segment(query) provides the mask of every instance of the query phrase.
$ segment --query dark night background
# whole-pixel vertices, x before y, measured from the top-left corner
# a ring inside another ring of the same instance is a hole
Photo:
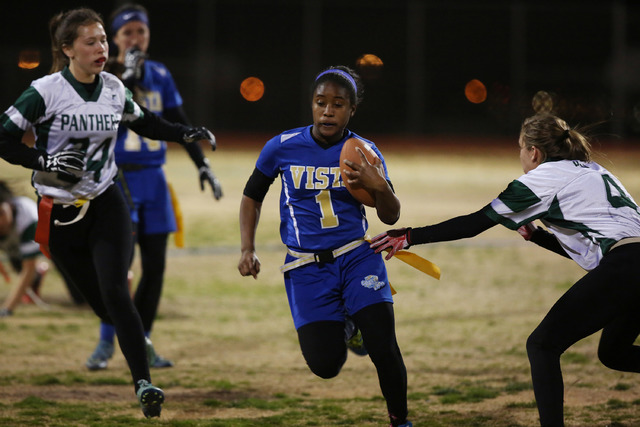
[[[498,136],[517,134],[522,119],[533,113],[532,96],[541,89],[553,95],[555,112],[574,125],[601,121],[600,131],[617,138],[640,139],[640,2],[620,1],[538,1],[299,0],[149,0],[139,2],[150,10],[151,32],[150,56],[168,65],[184,98],[186,111],[194,123],[207,125],[216,132],[263,132],[272,134],[310,123],[309,86],[316,73],[330,65],[344,64],[356,68],[356,59],[366,53],[378,55],[385,66],[365,81],[365,98],[350,127],[364,135],[374,133],[436,135],[444,134]],[[106,18],[122,1],[92,1],[13,2],[3,5],[0,45],[0,71],[2,111],[15,100],[31,81],[47,73],[51,63],[47,22],[54,13],[80,6],[92,7]],[[266,88],[263,98],[256,102],[245,101],[238,90],[242,79],[251,76],[260,77]],[[476,105],[465,99],[464,86],[471,78],[484,82],[489,93],[485,102]],[[19,69],[17,65],[20,51],[40,50],[41,66],[32,70]]]

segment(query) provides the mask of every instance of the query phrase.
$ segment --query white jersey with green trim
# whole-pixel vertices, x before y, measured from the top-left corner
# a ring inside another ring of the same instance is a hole
[[[36,202],[28,197],[20,196],[11,199],[10,203],[14,211],[14,223],[8,235],[0,237],[0,250],[6,253],[10,259],[21,259],[33,257],[40,254],[39,244],[34,241],[36,227],[38,216]]]
[[[486,213],[495,220],[513,230],[538,218],[557,238],[570,257],[586,270],[593,270],[614,243],[626,237],[640,237],[640,211],[635,201],[615,176],[595,162],[585,162],[570,160],[546,161],[514,181],[493,201]]]
[[[60,203],[73,203],[80,199],[90,200],[101,194],[112,182],[117,173],[117,167],[114,160],[114,148],[120,121],[129,122],[135,121],[143,115],[138,105],[131,99],[131,94],[117,77],[107,72],[100,73],[98,83],[93,93],[89,94],[86,88],[74,78],[69,69],[65,68],[61,71],[36,80],[5,113],[11,122],[9,126],[13,132],[21,134],[33,126],[36,134],[36,147],[51,154],[70,149],[79,149],[85,153],[85,169],[77,175],[77,180],[61,179],[59,174],[40,171],[34,171],[33,184],[39,194],[50,196]]]

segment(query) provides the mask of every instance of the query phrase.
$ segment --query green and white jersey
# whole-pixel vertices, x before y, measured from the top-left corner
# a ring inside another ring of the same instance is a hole
[[[0,250],[5,253],[11,259],[22,259],[34,257],[40,254],[39,244],[34,241],[38,217],[36,202],[26,197],[15,197],[10,202],[14,210],[14,222],[13,227],[8,235],[0,237]]]
[[[486,209],[485,213],[495,221],[513,230],[538,218],[557,238],[570,257],[586,270],[591,270],[596,267],[612,245],[623,238],[640,236],[640,213],[636,203],[616,177],[597,163],[568,160],[547,161],[511,183]]]
[[[8,131],[21,138],[25,131],[32,127],[36,134],[36,148],[51,154],[74,148],[85,152],[85,170],[78,174],[78,182],[70,182],[59,179],[58,174],[39,171],[34,171],[33,184],[39,194],[53,197],[59,203],[73,203],[79,199],[89,200],[98,196],[112,183],[117,171],[114,159],[114,148],[120,121],[131,122],[141,118],[143,114],[139,107],[131,98],[131,94],[117,77],[106,72],[100,73],[97,86],[92,94],[88,93],[84,86],[75,79],[67,67],[61,71],[33,81],[31,85],[5,113],[2,118],[3,124]]]

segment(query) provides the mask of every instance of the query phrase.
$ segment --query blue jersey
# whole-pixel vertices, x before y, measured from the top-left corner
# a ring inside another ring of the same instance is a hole
[[[302,251],[318,251],[337,248],[351,241],[364,237],[368,227],[364,206],[353,198],[343,184],[339,170],[347,165],[339,165],[340,152],[347,138],[356,137],[370,144],[383,163],[386,178],[388,179],[387,169],[382,154],[372,142],[360,137],[352,132],[348,131],[342,141],[329,147],[322,147],[313,138],[311,134],[312,125],[287,131],[268,141],[262,150],[256,164],[257,168],[268,177],[280,176],[282,183],[280,202],[280,210],[281,220],[280,231],[282,242],[290,248]]]
[[[169,71],[162,63],[150,60],[144,60],[144,79],[139,83],[144,89],[136,88],[136,95],[137,101],[146,108],[160,116],[164,110],[181,106],[183,102]],[[135,164],[153,166],[164,165],[166,157],[166,141],[152,140],[138,135],[122,125],[119,129],[115,151],[116,163],[120,165],[125,164]]]

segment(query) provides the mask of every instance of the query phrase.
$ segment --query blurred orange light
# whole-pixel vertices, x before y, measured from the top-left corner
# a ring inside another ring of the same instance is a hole
[[[465,95],[468,100],[473,103],[477,104],[481,103],[485,101],[487,97],[487,90],[484,84],[480,81],[476,79],[472,79],[466,84],[465,89]]]
[[[368,66],[378,67],[383,66],[383,61],[377,56],[373,54],[363,54],[357,61],[357,65],[361,67],[370,67]]]
[[[253,102],[257,101],[263,97],[265,88],[264,89],[264,84],[259,78],[253,77],[248,77],[241,82],[240,88],[241,96],[248,101]]]
[[[33,69],[37,68],[40,64],[40,52],[36,50],[24,50],[19,53],[18,63],[18,67],[22,69]]]
[[[373,54],[365,54],[356,59],[356,65],[361,76],[366,79],[377,79],[381,74],[384,64],[382,60],[377,56]]]

